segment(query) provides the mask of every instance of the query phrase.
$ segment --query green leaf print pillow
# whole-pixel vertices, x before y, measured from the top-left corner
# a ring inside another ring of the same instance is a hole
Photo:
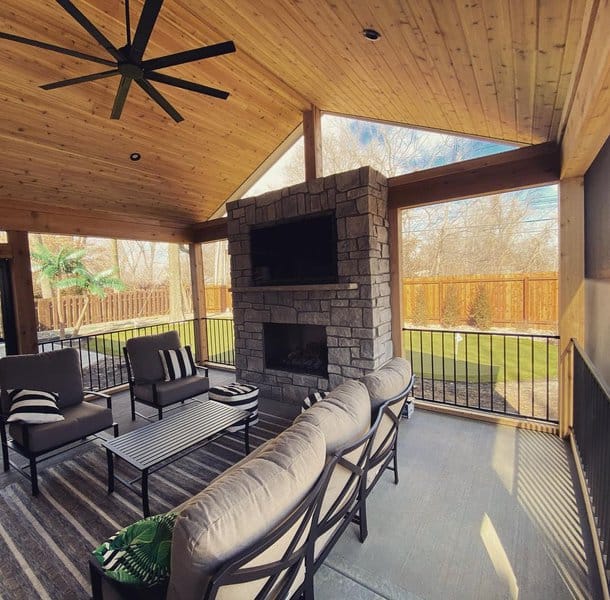
[[[170,567],[172,535],[177,513],[169,513],[152,516],[136,522],[118,532],[107,540],[94,550],[93,554],[108,577],[122,583],[148,586],[152,586],[162,582],[169,577]]]

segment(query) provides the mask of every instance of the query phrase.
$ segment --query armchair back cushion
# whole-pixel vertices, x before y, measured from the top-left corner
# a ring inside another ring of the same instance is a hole
[[[180,348],[180,339],[177,331],[170,331],[161,334],[137,337],[127,340],[126,347],[132,372],[136,384],[148,384],[165,380],[165,375],[161,359],[159,354],[159,350],[174,350]]]
[[[215,572],[224,564],[255,543],[287,517],[314,486],[324,467],[326,452],[323,434],[308,422],[294,425],[266,444],[264,449],[214,480],[207,488],[182,505],[174,528],[168,600],[193,600],[202,598]],[[227,586],[219,590],[218,598],[224,600],[239,600],[245,598],[254,598],[266,581],[257,581]],[[248,565],[252,566],[281,559],[290,539],[289,531]]]
[[[409,383],[412,375],[411,363],[407,360],[401,357],[395,357],[378,370],[365,376],[361,380],[367,388],[370,396],[373,413],[383,404],[405,390]]]
[[[10,409],[8,396],[5,390],[19,388],[34,389],[47,392],[54,392],[58,394],[57,404],[60,409],[80,403],[83,399],[83,386],[78,351],[74,348],[67,348],[38,354],[8,356],[0,359],[0,381],[2,409],[4,415]]]

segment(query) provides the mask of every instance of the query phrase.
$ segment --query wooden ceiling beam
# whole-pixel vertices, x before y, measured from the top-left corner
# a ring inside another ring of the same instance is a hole
[[[463,198],[478,196],[553,183],[559,180],[559,148],[555,143],[550,142],[474,159],[394,177],[388,179],[390,208],[403,208]]]
[[[610,7],[607,2],[599,0],[589,0],[587,4],[586,17],[583,23],[579,48],[580,56],[578,67],[573,69],[573,76],[570,86],[571,95],[565,105],[561,121],[565,128],[561,141],[561,179],[584,175],[604,144],[610,132],[610,42]]]
[[[195,243],[207,243],[227,239],[228,235],[228,221],[227,216],[215,219],[209,220],[192,226],[190,230],[191,241]]]
[[[182,223],[171,226],[167,224],[157,224],[152,220],[140,220],[136,217],[125,215],[116,215],[100,211],[80,210],[65,210],[57,209],[53,211],[39,210],[31,210],[20,208],[1,207],[3,227],[8,230],[26,232],[73,235],[81,235],[132,240],[152,241],[178,243],[192,242],[190,229]]]

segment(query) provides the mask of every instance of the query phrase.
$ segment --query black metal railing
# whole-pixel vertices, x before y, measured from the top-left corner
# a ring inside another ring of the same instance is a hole
[[[103,390],[127,383],[127,371],[122,350],[127,340],[134,337],[156,334],[174,330],[178,331],[183,345],[195,346],[195,325],[205,326],[207,335],[209,362],[233,367],[235,363],[233,319],[210,318],[192,319],[156,324],[144,325],[133,328],[39,342],[39,351],[44,352],[69,347],[77,348],[79,352],[84,385],[88,389]]]
[[[414,372],[417,376],[414,396],[419,399],[477,410],[557,423],[559,388],[558,382],[559,348],[559,337],[554,335],[540,335],[404,328],[403,333],[404,356],[411,361]]]
[[[610,391],[596,371],[595,367],[580,347],[574,342],[573,350],[573,431],[592,506],[601,548],[606,574],[610,573],[610,400]]]

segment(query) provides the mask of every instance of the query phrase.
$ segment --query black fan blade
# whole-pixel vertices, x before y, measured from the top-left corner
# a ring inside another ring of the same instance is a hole
[[[138,24],[131,47],[131,60],[137,63],[141,60],[153,30],[157,18],[164,0],[145,0],[145,2]]]
[[[150,80],[175,86],[183,89],[200,93],[222,99],[227,99],[229,95],[228,92],[196,83],[155,72],[145,72],[145,77]]]
[[[195,49],[144,61],[142,65],[145,70],[155,70],[199,60],[213,57],[235,52],[236,48],[232,41],[228,41]]]
[[[124,75],[121,78],[117,92],[114,102],[111,114],[111,119],[119,119],[121,115],[128,93],[132,80],[133,79]]]
[[[0,38],[40,48],[85,60],[109,66],[115,66],[116,62],[104,59],[91,55],[58,46],[19,36],[4,32],[0,32]]]
[[[78,22],[87,32],[119,62],[123,62],[127,59],[118,49],[114,47],[110,41],[106,37],[92,22],[69,0],[57,0],[55,1]]]
[[[135,82],[172,117],[175,122],[179,122],[184,120],[180,114],[147,80],[139,79]]]
[[[113,76],[119,73],[118,69],[114,69],[114,70],[92,74],[79,77],[42,85],[40,87],[45,90],[50,90],[77,84],[96,80]]]

